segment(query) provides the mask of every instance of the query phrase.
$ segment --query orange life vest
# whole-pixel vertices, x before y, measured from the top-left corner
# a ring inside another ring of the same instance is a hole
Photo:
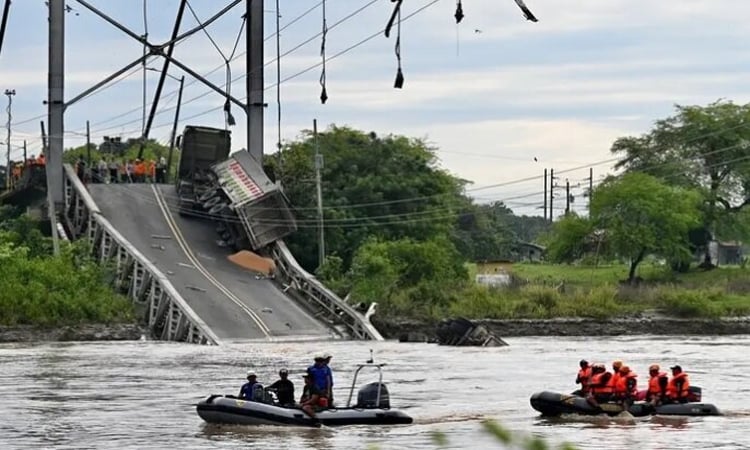
[[[616,382],[615,390],[615,394],[622,396],[632,396],[634,397],[637,393],[637,375],[633,371],[624,376],[619,375]],[[628,390],[627,384],[629,379],[633,379],[635,382],[631,390]]]
[[[676,399],[687,398],[689,390],[689,383],[688,378],[686,373],[683,372],[673,377],[669,380],[667,387],[666,394],[668,398],[672,399]],[[677,381],[682,380],[681,388],[678,392]]]
[[[659,372],[658,375],[650,377],[649,381],[647,395],[661,395],[661,388],[659,382],[660,379],[668,376],[665,372]]]
[[[596,374],[592,375],[590,385],[590,392],[594,394],[610,394],[614,392],[614,388],[611,384],[612,377],[604,384],[602,378],[607,374],[612,375],[608,372],[603,372]]]
[[[585,368],[581,368],[578,372],[578,379],[581,385],[581,389],[584,393],[589,391],[589,384],[591,380],[591,366]]]

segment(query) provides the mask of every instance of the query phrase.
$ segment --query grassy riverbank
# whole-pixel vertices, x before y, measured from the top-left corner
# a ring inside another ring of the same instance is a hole
[[[602,319],[620,317],[636,317],[644,313],[653,311],[669,316],[688,318],[709,318],[750,315],[750,270],[736,267],[715,269],[708,271],[696,270],[683,274],[675,274],[662,267],[645,265],[640,271],[643,281],[636,286],[620,284],[628,269],[623,265],[603,266],[597,267],[535,264],[516,264],[510,269],[514,281],[511,287],[497,288],[475,285],[466,288],[461,298],[448,307],[448,314],[473,318],[502,319],[545,319],[561,317],[581,317]]]

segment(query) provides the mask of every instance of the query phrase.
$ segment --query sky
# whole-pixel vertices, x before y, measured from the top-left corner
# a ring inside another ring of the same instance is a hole
[[[280,72],[276,60],[276,1],[265,0],[265,153],[275,153],[279,135],[276,81],[280,73],[281,141],[294,140],[317,119],[320,130],[334,123],[380,134],[401,134],[426,140],[436,148],[440,168],[471,182],[466,191],[479,202],[503,201],[518,214],[542,215],[544,168],[558,172],[554,215],[561,215],[565,200],[564,184],[570,182],[574,211],[586,212],[585,189],[591,168],[596,182],[613,170],[612,142],[618,137],[646,133],[656,120],[672,115],[675,104],[707,104],[722,98],[741,103],[750,102],[747,43],[750,37],[750,1],[739,0],[525,0],[540,22],[527,22],[513,0],[463,0],[464,20],[455,25],[456,0],[405,0],[402,8],[401,53],[405,83],[403,89],[393,89],[397,63],[394,52],[395,32],[387,39],[382,32],[394,6],[390,0],[326,0],[326,78],[329,101],[320,104],[322,4],[321,0],[280,0]],[[47,9],[43,0],[14,0],[0,59],[0,91],[13,88],[11,154],[16,158],[25,139],[31,155],[41,148],[39,120],[46,119],[47,45]],[[141,45],[76,2],[69,0],[72,11],[66,15],[66,101],[142,55]],[[65,117],[65,148],[85,143],[85,123],[90,120],[92,142],[100,142],[104,136],[138,137],[142,132],[144,72],[140,65],[105,88],[68,107]],[[147,30],[150,42],[166,42],[171,32],[179,0],[88,0],[91,4],[140,35]],[[186,76],[179,130],[187,124],[224,128],[223,98],[172,65],[168,73],[175,77]],[[175,46],[174,57],[220,86],[228,79],[222,57],[202,31]],[[206,29],[228,59],[242,24],[243,2]],[[171,132],[178,81],[168,78],[150,137],[167,144]],[[245,100],[244,34],[231,61],[232,95]],[[189,0],[201,22],[229,4],[230,0]],[[231,127],[233,149],[246,148],[245,114],[233,105],[237,126]],[[159,73],[146,70],[147,106],[152,100]],[[189,10],[185,14],[182,31],[198,24]],[[1,98],[0,123],[6,123],[7,97]],[[162,61],[153,58],[147,67],[161,70]]]

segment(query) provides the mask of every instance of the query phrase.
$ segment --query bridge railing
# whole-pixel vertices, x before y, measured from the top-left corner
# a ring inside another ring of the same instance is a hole
[[[343,325],[350,336],[355,339],[384,340],[383,338],[369,320],[327,288],[317,279],[302,268],[293,256],[283,241],[279,240],[270,246],[280,275],[289,286],[295,290],[301,300],[307,302],[310,308],[317,311],[333,325]]]
[[[102,214],[72,167],[66,164],[64,170],[65,208],[61,216],[72,239],[85,238],[90,244],[97,259],[101,264],[111,266],[113,270],[115,287],[126,295],[139,307],[145,309],[146,320],[153,337],[163,340],[177,341],[200,344],[218,344],[218,338],[188,305],[164,274],[120,234]]]

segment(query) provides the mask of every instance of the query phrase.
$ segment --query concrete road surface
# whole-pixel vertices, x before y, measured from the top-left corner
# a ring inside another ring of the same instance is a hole
[[[169,185],[156,185],[170,211],[177,229],[183,236],[187,248],[183,249],[176,234],[169,225],[150,184],[89,184],[89,191],[102,213],[122,235],[163,272],[191,307],[220,339],[231,340],[315,337],[331,337],[331,331],[286,296],[272,280],[259,278],[253,273],[237,266],[227,260],[230,250],[219,247],[216,242],[218,236],[213,222],[194,218],[182,218],[177,212],[177,195],[174,187]]]

